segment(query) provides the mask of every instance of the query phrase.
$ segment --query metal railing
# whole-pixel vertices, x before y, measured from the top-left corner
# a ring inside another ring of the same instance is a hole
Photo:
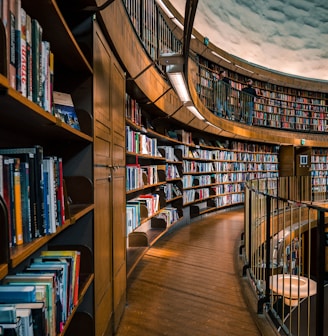
[[[325,319],[328,307],[328,277],[326,259],[328,236],[326,229],[328,218],[328,204],[324,200],[313,202],[311,192],[304,192],[300,186],[305,187],[310,183],[309,177],[301,177],[288,180],[281,178],[276,180],[276,188],[268,188],[267,180],[256,180],[248,181],[245,191],[245,230],[243,234],[245,265],[243,271],[243,276],[248,276],[259,301],[257,309],[259,314],[266,313],[273,321],[280,335],[315,335],[319,336],[328,335],[328,319]]]

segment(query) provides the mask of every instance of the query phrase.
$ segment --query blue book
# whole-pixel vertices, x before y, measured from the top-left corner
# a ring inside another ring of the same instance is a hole
[[[0,287],[0,303],[16,303],[23,302],[21,303],[30,302],[36,302],[36,290],[35,286],[19,286],[3,285],[1,286]]]

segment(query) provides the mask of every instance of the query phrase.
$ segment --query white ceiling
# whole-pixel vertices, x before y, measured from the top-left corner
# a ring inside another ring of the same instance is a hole
[[[210,0],[199,0],[194,25],[195,29],[204,36],[208,37],[211,42],[222,49],[249,62],[271,69],[290,74],[310,78],[328,80],[328,0],[232,0],[228,1]],[[184,16],[185,6],[185,0],[170,0],[171,4]]]

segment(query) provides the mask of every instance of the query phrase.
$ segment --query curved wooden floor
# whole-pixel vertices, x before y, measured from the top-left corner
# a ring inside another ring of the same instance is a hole
[[[219,336],[235,335],[252,336],[268,334],[258,331],[261,326],[261,319],[247,305],[248,300],[245,296],[245,278],[241,277],[240,258],[238,250],[243,226],[244,215],[243,208],[233,210],[223,211],[208,216],[191,224],[170,232],[149,249],[129,278],[127,296],[127,306],[118,330],[117,336]]]

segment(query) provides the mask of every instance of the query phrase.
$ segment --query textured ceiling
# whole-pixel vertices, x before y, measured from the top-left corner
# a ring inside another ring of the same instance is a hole
[[[250,62],[264,67],[293,75],[324,80],[328,80],[328,0],[322,0],[233,0],[229,1],[209,0],[199,0],[194,25],[195,29],[204,36],[208,37],[212,43],[229,53]],[[170,0],[171,4],[184,16],[185,0]]]

